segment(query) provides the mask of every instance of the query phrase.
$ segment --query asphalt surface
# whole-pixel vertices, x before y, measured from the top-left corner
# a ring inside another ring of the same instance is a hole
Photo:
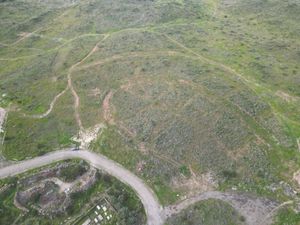
[[[142,180],[119,164],[109,159],[104,156],[91,152],[84,150],[73,151],[69,150],[61,150],[31,159],[27,160],[8,166],[4,168],[0,169],[0,178],[3,178],[19,174],[31,169],[37,168],[57,161],[74,158],[80,158],[87,161],[93,166],[110,174],[129,186],[136,192],[140,199],[144,207],[146,213],[148,225],[163,225],[163,217],[162,219],[163,210],[157,199],[155,194],[152,191]]]

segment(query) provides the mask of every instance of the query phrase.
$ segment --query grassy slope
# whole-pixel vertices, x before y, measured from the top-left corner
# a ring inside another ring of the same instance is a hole
[[[172,187],[173,178],[188,179],[191,173],[182,173],[182,168],[192,168],[197,175],[210,171],[223,190],[236,186],[241,190],[286,199],[280,188],[274,195],[267,187],[271,184],[277,184],[282,180],[290,182],[293,172],[300,168],[296,139],[300,137],[299,78],[298,25],[297,21],[299,4],[293,0],[285,1],[208,1],[108,1],[76,2],[73,6],[65,2],[64,8],[58,7],[60,0],[48,4],[38,4],[34,1],[29,1],[25,4],[15,1],[1,3],[2,14],[0,40],[0,58],[11,60],[0,61],[1,94],[8,94],[0,100],[3,106],[10,104],[19,111],[9,113],[6,137],[3,148],[6,157],[19,159],[40,154],[71,144],[70,137],[77,134],[72,107],[73,101],[69,92],[60,99],[51,114],[43,120],[23,119],[22,113],[34,114],[44,112],[55,95],[64,89],[69,67],[79,61],[103,38],[102,33],[109,33],[109,37],[98,46],[100,50],[86,60],[85,65],[100,64],[73,72],[74,86],[81,99],[80,112],[85,128],[104,121],[103,116],[102,102],[109,90],[114,93],[110,103],[115,125],[110,126],[94,144],[92,148],[105,154],[136,172],[153,186],[164,204],[176,200],[176,193],[187,191]],[[13,45],[21,32],[36,32],[31,36]],[[136,169],[141,163],[144,167],[141,171]]]
[[[178,214],[167,220],[166,224],[175,225],[215,225],[215,224],[222,225],[240,225],[244,224],[243,222],[244,218],[241,216],[228,204],[218,200],[207,200],[202,202],[201,202],[191,206]]]

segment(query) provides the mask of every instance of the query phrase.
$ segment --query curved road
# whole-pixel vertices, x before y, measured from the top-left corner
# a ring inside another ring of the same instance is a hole
[[[147,225],[163,225],[162,208],[157,199],[155,195],[152,191],[142,180],[126,169],[119,164],[99,154],[83,150],[76,151],[64,150],[54,152],[32,159],[20,162],[4,168],[0,169],[0,178],[3,178],[19,174],[31,169],[46,165],[50,163],[62,160],[74,158],[80,158],[85,160],[93,166],[97,168],[105,171],[131,187],[138,195],[145,209],[147,217]]]
[[[237,210],[240,214],[244,216],[248,225],[262,225],[271,224],[273,215],[279,208],[292,202],[286,202],[280,205],[276,202],[271,201],[267,199],[252,197],[236,193],[212,191],[205,192],[188,199],[186,199],[174,205],[171,205],[164,208],[160,205],[155,195],[152,191],[142,180],[119,164],[100,154],[98,154],[85,150],[71,151],[71,149],[64,150],[53,152],[28,160],[23,161],[0,169],[0,179],[3,178],[19,174],[31,169],[37,168],[57,161],[75,158],[80,158],[86,161],[98,169],[106,171],[109,174],[115,177],[135,190],[143,205],[146,213],[148,225],[162,225],[164,221],[171,216],[180,212],[196,202],[208,199],[217,199],[222,200],[228,203]]]

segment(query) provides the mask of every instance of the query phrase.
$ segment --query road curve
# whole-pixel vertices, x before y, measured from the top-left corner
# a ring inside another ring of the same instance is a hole
[[[80,158],[87,161],[93,166],[97,168],[105,171],[109,174],[115,177],[135,190],[135,191],[141,200],[145,210],[147,218],[147,225],[163,225],[162,211],[162,207],[159,203],[155,195],[152,191],[142,180],[119,164],[99,154],[84,150],[75,151],[65,150],[61,150],[31,159],[20,162],[1,169],[0,170],[0,178],[4,178],[22,173],[28,170],[43,166],[53,162],[74,158]]]

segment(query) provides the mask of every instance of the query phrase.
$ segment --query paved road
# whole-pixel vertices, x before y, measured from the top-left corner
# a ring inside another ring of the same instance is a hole
[[[0,169],[0,178],[3,178],[19,174],[31,169],[46,165],[50,163],[62,160],[74,158],[80,158],[85,160],[95,167],[103,170],[115,177],[135,190],[141,200],[146,212],[148,225],[163,225],[162,211],[162,207],[159,203],[155,195],[152,191],[142,180],[126,169],[119,164],[101,155],[91,152],[83,150],[77,151],[63,150],[54,152],[32,159],[20,162],[4,168]]]

